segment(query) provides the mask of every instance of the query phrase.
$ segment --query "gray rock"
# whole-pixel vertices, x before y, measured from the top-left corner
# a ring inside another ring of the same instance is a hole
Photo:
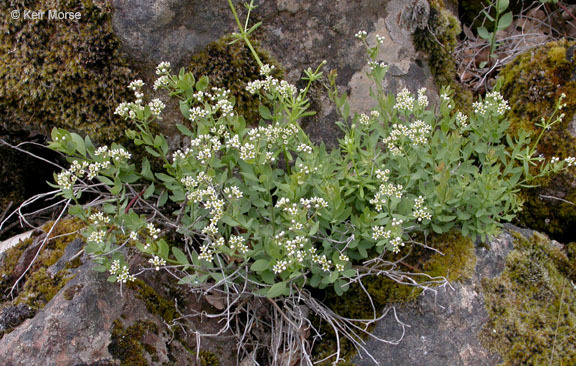
[[[417,27],[427,23],[429,8],[426,0],[376,0],[344,1],[322,0],[307,2],[296,0],[277,0],[273,1],[262,1],[254,12],[254,18],[264,23],[258,37],[263,47],[285,66],[287,72],[286,79],[297,83],[306,67],[316,68],[323,60],[329,61],[324,70],[337,69],[338,75],[337,82],[343,91],[349,93],[353,112],[363,112],[375,105],[368,99],[370,84],[365,75],[368,70],[366,53],[363,46],[353,35],[363,29],[369,33],[369,42],[375,42],[376,33],[386,37],[379,59],[390,65],[390,72],[384,83],[384,88],[390,92],[396,92],[404,88],[414,91],[424,86],[436,92],[429,69],[416,52],[412,44],[412,34]],[[113,20],[114,28],[128,54],[141,63],[143,69],[149,72],[161,61],[171,61],[175,69],[185,65],[190,56],[208,44],[235,30],[235,25],[226,1],[188,0],[112,0],[115,10]],[[336,146],[336,138],[341,135],[334,123],[338,116],[325,96],[315,97],[314,106],[318,111],[317,117],[304,121],[308,131],[314,141],[324,140],[331,146]]]
[[[401,342],[397,345],[385,344],[372,340],[368,342],[367,349],[382,366],[390,365],[401,366],[417,365],[436,366],[464,366],[497,365],[502,361],[499,355],[490,353],[481,345],[478,335],[489,318],[481,291],[481,282],[483,278],[491,278],[499,276],[504,269],[506,257],[513,248],[513,240],[512,231],[517,231],[524,235],[529,235],[530,233],[508,224],[505,231],[489,243],[488,248],[478,247],[476,251],[477,261],[474,278],[462,283],[457,283],[438,289],[437,294],[429,291],[422,294],[414,304],[395,306],[398,319],[409,326]],[[389,340],[401,339],[402,329],[390,312],[389,316],[378,323],[374,331],[376,336]],[[367,356],[358,355],[354,361],[357,366],[375,365]]]
[[[123,329],[139,324],[152,324],[155,328],[143,333],[137,341],[153,351],[153,356],[146,352],[142,354],[148,365],[160,365],[171,361],[173,365],[188,365],[194,363],[194,358],[178,340],[174,339],[176,329],[170,330],[163,319],[157,314],[151,313],[144,302],[135,291],[125,288],[122,295],[118,284],[106,282],[107,274],[95,272],[90,268],[94,265],[89,262],[72,271],[74,276],[46,306],[35,314],[33,318],[26,320],[9,333],[0,338],[0,352],[3,366],[30,365],[62,366],[71,365],[115,365],[119,364],[115,350],[127,353],[126,344],[118,344],[122,339],[114,341],[112,335],[116,322],[120,322]],[[0,327],[7,329],[17,325],[23,318],[29,317],[25,308],[9,307],[0,314]],[[221,365],[230,365],[235,353],[234,349],[229,352],[220,351]],[[212,340],[202,343],[206,350],[214,350]],[[166,283],[167,278],[157,279],[157,283]],[[192,348],[193,344],[188,344],[187,348]]]

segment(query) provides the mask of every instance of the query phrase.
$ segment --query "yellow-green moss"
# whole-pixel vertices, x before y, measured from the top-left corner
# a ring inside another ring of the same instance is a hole
[[[79,237],[78,231],[82,228],[82,224],[77,220],[62,220],[53,229],[51,235],[51,239],[47,241],[33,264],[24,279],[22,287],[14,301],[17,304],[26,304],[35,309],[41,309],[49,302],[70,279],[69,269],[74,267],[69,265],[69,266],[52,276],[47,272],[47,268],[56,263],[62,256],[66,247],[74,240]],[[2,267],[0,269],[0,289],[3,293],[8,290],[16,279],[12,275],[14,270],[26,248],[34,242],[35,238],[28,238],[6,252]],[[47,223],[43,229],[45,232],[49,231],[53,223]]]
[[[107,349],[113,357],[120,361],[120,366],[145,366],[150,364],[145,356],[146,352],[152,360],[157,352],[154,347],[143,342],[143,337],[150,332],[158,332],[157,326],[153,322],[139,321],[125,329],[120,319],[113,322],[113,328],[111,334],[111,342]]]
[[[472,96],[470,92],[462,87],[457,81],[457,73],[455,60],[453,56],[455,48],[457,44],[457,38],[461,31],[460,23],[457,18],[446,9],[432,5],[430,8],[430,14],[427,27],[423,29],[417,29],[414,35],[413,39],[415,47],[418,51],[422,51],[428,55],[428,63],[435,79],[436,84],[440,86],[449,86],[455,90],[454,96],[456,104],[462,109],[471,104]]]
[[[451,282],[464,280],[473,277],[476,261],[474,242],[455,231],[432,237],[426,244],[441,251],[444,255],[437,253],[430,255],[430,251],[417,246],[409,258],[405,259],[403,271],[424,273],[434,276],[444,276]],[[376,277],[365,277],[362,283],[370,295],[377,311],[392,303],[406,303],[414,300],[423,291],[413,286],[401,285],[383,276]],[[350,318],[359,319],[370,319],[374,316],[372,306],[366,294],[360,285],[355,284],[341,297],[332,292],[327,293],[325,303],[337,313]],[[336,341],[329,326],[323,329],[329,336],[314,348],[314,352],[317,359],[322,359],[334,353],[336,346]],[[347,361],[337,364],[341,366],[347,366],[349,361],[355,354],[357,350],[347,341],[341,338],[341,345],[342,355]],[[324,364],[329,365],[333,361],[328,361]],[[414,278],[419,281],[425,278]]]
[[[507,257],[505,271],[497,278],[485,280],[483,284],[484,296],[491,319],[482,332],[482,341],[487,348],[497,352],[503,357],[505,365],[576,365],[576,334],[574,330],[576,323],[576,289],[572,286],[576,276],[576,266],[567,256],[564,250],[555,246],[544,236],[536,234],[530,240],[517,236],[515,248]]]
[[[576,140],[566,132],[576,110],[576,64],[574,52],[575,42],[557,41],[530,51],[518,57],[501,71],[499,76],[502,80],[502,92],[512,108],[507,117],[511,123],[510,132],[515,133],[521,129],[537,134],[541,130],[534,125],[543,117],[548,118],[553,112],[559,97],[564,92],[567,97],[563,100],[567,105],[561,111],[566,114],[564,120],[545,133],[538,146],[538,152],[549,159],[556,156],[562,159],[576,155]],[[539,195],[545,192],[564,191],[567,196],[559,197],[576,204],[576,189],[572,186],[576,178],[576,173],[573,169],[570,173],[564,173],[538,182],[543,188],[525,190],[521,193],[525,203],[523,211],[518,215],[519,223],[530,228],[545,232],[558,240],[566,242],[575,240],[576,205],[554,200],[542,200]],[[560,191],[554,187],[561,187]]]
[[[176,314],[176,310],[174,303],[162,297],[150,286],[140,279],[136,279],[136,280],[127,284],[128,287],[136,292],[136,297],[144,301],[147,309],[150,313],[160,316],[167,322],[171,322],[174,318]]]
[[[113,115],[116,105],[129,95],[126,85],[130,82],[130,70],[121,55],[118,39],[114,36],[111,24],[111,1],[75,0],[59,0],[59,10],[82,13],[81,20],[63,21],[15,19],[5,16],[0,18],[0,31],[2,38],[0,45],[0,82],[3,86],[0,91],[0,115],[6,124],[21,126],[27,125],[45,132],[56,126],[86,133],[99,140],[112,140],[123,135],[125,123]],[[28,0],[19,5],[21,9],[43,10],[52,9],[54,2],[50,0]],[[11,2],[5,1],[0,6],[0,13],[8,14],[12,8]]]
[[[201,52],[193,56],[190,63],[189,70],[199,77],[205,75],[209,77],[211,86],[228,88],[236,98],[235,110],[240,115],[244,116],[248,124],[257,124],[260,118],[258,111],[259,100],[246,91],[245,87],[248,82],[261,78],[259,67],[248,47],[241,41],[231,44],[233,37],[226,36],[210,44]],[[276,60],[275,60],[254,41],[255,48],[262,62],[276,67],[276,77],[281,77],[283,73],[282,69]]]

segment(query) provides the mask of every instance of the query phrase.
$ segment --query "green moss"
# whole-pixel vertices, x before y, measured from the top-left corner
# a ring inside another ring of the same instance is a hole
[[[83,14],[78,21],[53,21],[46,19],[34,21],[21,18],[16,20],[6,17],[0,18],[0,32],[3,36],[0,46],[0,79],[3,86],[0,92],[0,114],[5,123],[18,126],[27,125],[45,132],[56,126],[86,133],[99,140],[112,140],[122,135],[125,128],[124,122],[112,116],[116,105],[129,95],[126,86],[130,80],[130,70],[120,53],[120,43],[113,33],[111,22],[111,1],[75,0],[59,0],[59,9]],[[53,0],[28,0],[23,3],[25,9],[53,9]],[[7,15],[12,8],[10,2],[3,2],[0,6],[0,11]]]
[[[483,330],[481,336],[483,343],[489,349],[497,352],[503,357],[505,365],[540,365],[544,364],[565,365],[576,364],[576,334],[574,330],[576,323],[576,290],[571,283],[576,277],[576,264],[568,258],[564,250],[554,245],[544,236],[536,234],[529,240],[517,235],[515,249],[507,256],[505,271],[497,278],[485,280],[483,284],[484,295],[490,316],[490,320]]]
[[[229,43],[234,39],[228,35],[210,44],[201,52],[193,56],[189,68],[196,76],[205,75],[209,77],[211,85],[215,87],[223,87],[230,90],[232,95],[236,96],[236,102],[235,109],[238,114],[244,116],[248,124],[254,125],[258,123],[260,117],[258,112],[259,100],[246,91],[245,87],[248,82],[261,78],[259,67],[247,46],[243,42]],[[276,77],[281,77],[283,73],[279,64],[254,41],[254,46],[262,62],[276,67]]]
[[[553,42],[519,56],[502,70],[499,76],[502,80],[502,92],[512,108],[507,117],[511,123],[510,132],[515,133],[522,129],[538,134],[541,130],[535,125],[542,117],[547,118],[552,114],[561,94],[565,93],[567,97],[563,100],[567,105],[562,110],[566,118],[544,134],[536,149],[548,159],[556,156],[562,159],[576,155],[576,139],[566,133],[576,110],[576,63],[574,55],[575,42],[560,41]],[[542,188],[522,190],[522,197],[525,202],[524,210],[518,216],[518,223],[536,230],[545,232],[554,238],[563,242],[574,241],[576,237],[573,228],[576,224],[576,205],[555,200],[541,200],[540,194],[551,195],[545,192],[563,192],[564,196],[558,197],[576,204],[576,190],[574,186],[576,175],[573,171],[538,181]]]
[[[120,366],[144,366],[149,364],[145,354],[149,354],[151,359],[157,352],[154,347],[143,342],[143,337],[150,332],[157,332],[158,330],[155,324],[151,322],[139,321],[125,329],[119,319],[113,322],[113,328],[111,334],[111,342],[107,349],[113,357],[120,361]]]
[[[409,272],[424,273],[434,276],[444,276],[451,282],[464,280],[473,277],[476,261],[474,243],[468,238],[463,237],[459,232],[453,231],[442,235],[435,236],[428,240],[428,245],[441,251],[444,255],[437,253],[430,255],[430,251],[416,245],[412,254],[401,263],[405,268],[400,268]],[[363,281],[364,287],[371,297],[377,311],[392,303],[406,303],[414,300],[423,291],[413,286],[401,285],[383,276],[365,277]],[[353,284],[343,296],[338,296],[332,292],[327,292],[325,303],[338,314],[347,317],[357,319],[370,319],[374,316],[372,305],[365,292],[359,284]],[[329,335],[313,351],[317,359],[322,359],[334,353],[336,346],[336,341],[330,327],[325,326],[321,329]],[[348,341],[341,339],[342,356],[348,361],[338,364],[344,366],[355,355],[356,350]],[[422,278],[414,278],[418,280],[425,280]],[[386,258],[393,261],[395,258]],[[324,364],[329,365],[330,361]]]
[[[60,290],[71,278],[66,270],[59,271],[56,275],[52,276],[45,270],[47,269],[43,267],[32,273],[28,276],[22,290],[19,294],[15,301],[16,304],[26,304],[34,309],[40,309],[44,307]]]
[[[200,360],[201,366],[219,366],[220,363],[218,358],[214,353],[206,351],[200,351]]]
[[[416,49],[425,53],[428,55],[428,62],[435,79],[437,85],[442,86],[449,86],[455,90],[454,97],[457,104],[461,109],[471,104],[472,97],[471,93],[462,87],[457,81],[456,63],[453,57],[454,51],[457,44],[457,38],[461,31],[460,25],[458,19],[451,14],[447,9],[431,6],[428,26],[424,29],[417,29],[414,35],[413,41]]]
[[[174,303],[162,297],[150,286],[140,279],[136,279],[136,280],[127,284],[128,287],[136,292],[136,297],[144,301],[144,302],[148,311],[152,314],[161,316],[166,322],[171,322],[174,318],[176,314],[176,310]]]
[[[47,268],[51,266],[57,262],[63,254],[66,247],[79,236],[78,231],[84,226],[77,220],[62,220],[52,229],[51,238],[44,246],[30,269],[24,278],[23,285],[17,296],[13,301],[17,304],[26,304],[35,309],[41,309],[50,301],[71,278],[69,275],[69,267],[58,272],[53,277],[47,272]],[[26,248],[34,242],[35,238],[29,238],[7,251],[0,272],[0,289],[3,293],[10,288],[16,279],[13,277],[13,273],[20,259]],[[49,223],[44,226],[43,231],[48,232],[54,223]]]

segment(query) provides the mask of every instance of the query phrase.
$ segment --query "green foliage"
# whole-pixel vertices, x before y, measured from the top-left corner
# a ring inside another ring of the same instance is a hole
[[[109,1],[78,0],[63,0],[58,2],[59,8],[82,13],[81,19],[76,21],[62,21],[14,19],[7,15],[0,19],[0,31],[2,38],[0,45],[0,82],[3,86],[0,91],[0,114],[5,124],[12,126],[27,126],[44,131],[57,127],[71,129],[92,135],[99,140],[111,140],[122,134],[125,125],[113,116],[113,109],[118,102],[127,96],[125,88],[130,70],[120,54],[119,42],[113,34],[111,23],[111,5]],[[0,12],[8,15],[14,2],[23,8],[36,10],[53,8],[53,0],[31,0],[19,2],[5,1],[0,4]]]
[[[489,348],[498,352],[504,359],[506,365],[552,364],[557,365],[567,365],[576,363],[576,337],[573,329],[576,322],[576,290],[573,282],[576,277],[575,267],[564,251],[553,244],[546,238],[539,234],[535,234],[530,240],[518,236],[515,248],[509,255],[506,261],[506,268],[499,278],[487,280],[483,285],[486,302],[491,318],[490,322],[486,325],[482,335],[483,341]]]
[[[563,159],[576,156],[576,139],[569,133],[576,108],[576,82],[573,77],[576,64],[573,53],[575,42],[559,41],[540,47],[518,57],[501,71],[502,93],[510,101],[511,109],[508,115],[510,126],[509,133],[516,134],[523,129],[534,133],[539,130],[538,123],[542,117],[548,118],[553,115],[557,117],[564,114],[563,118],[544,134],[536,147],[538,152],[547,158],[557,157]],[[576,206],[567,202],[576,203],[576,191],[573,187],[576,175],[573,170],[539,180],[535,183],[543,187],[523,190],[522,197],[525,201],[524,209],[519,215],[519,222],[523,225],[547,233],[557,240],[567,242],[576,240],[573,228],[576,223]],[[569,202],[542,200],[538,195],[543,194],[551,195],[549,192],[563,192],[560,194],[552,193]],[[562,94],[566,95],[562,102],[562,109],[558,110],[558,100]]]
[[[196,78],[183,70],[173,75],[165,62],[158,66],[159,79],[155,85],[177,99],[183,116],[192,121],[191,128],[178,124],[179,131],[190,141],[187,148],[171,153],[166,138],[151,131],[149,126],[161,113],[164,106],[158,99],[144,105],[140,80],[130,84],[137,101],[121,103],[115,113],[133,121],[138,130],[127,130],[127,136],[164,164],[161,171],[153,171],[147,158],[135,165],[129,161],[131,154],[118,144],[96,148],[89,138],[61,129],[53,129],[51,148],[70,156],[71,167],[57,175],[56,182],[65,198],[78,202],[84,191],[95,187],[90,180],[106,188],[105,201],[98,209],[72,205],[71,213],[87,222],[85,250],[101,264],[97,269],[110,272],[110,281],[126,282],[135,280],[117,247],[131,244],[150,257],[151,269],[169,264],[183,271],[180,283],[195,286],[226,282],[246,282],[252,293],[273,298],[290,294],[309,286],[322,289],[331,286],[339,295],[348,289],[348,280],[359,273],[354,263],[388,252],[397,252],[414,241],[414,235],[431,232],[441,234],[457,228],[466,236],[486,238],[499,232],[500,222],[512,219],[521,205],[516,196],[520,186],[550,172],[563,170],[571,162],[563,161],[545,165],[536,173],[528,168],[539,161],[527,134],[501,142],[509,123],[502,116],[509,106],[497,92],[474,104],[475,112],[469,116],[455,112],[449,89],[443,92],[439,114],[429,109],[424,88],[415,97],[405,89],[395,98],[387,96],[381,87],[387,68],[372,59],[370,76],[375,82],[374,98],[378,107],[368,114],[350,115],[346,96],[339,94],[332,79],[330,94],[343,118],[337,123],[345,133],[339,148],[328,153],[323,145],[313,145],[298,123],[300,119],[311,114],[307,94],[311,84],[322,77],[321,68],[305,70],[306,87],[300,90],[271,76],[272,68],[265,64],[261,70],[263,79],[250,82],[246,88],[264,102],[259,107],[261,126],[247,129],[245,119],[234,112],[234,97],[222,88],[210,88],[207,77]],[[160,237],[161,230],[176,231],[184,247]],[[378,49],[367,45],[368,54],[376,58]]]

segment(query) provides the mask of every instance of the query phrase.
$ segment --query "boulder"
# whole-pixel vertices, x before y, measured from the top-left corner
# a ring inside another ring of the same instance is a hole
[[[488,243],[487,247],[478,247],[476,251],[477,257],[475,273],[472,279],[452,284],[422,293],[414,303],[394,306],[397,319],[406,324],[405,333],[402,339],[402,326],[394,319],[394,312],[390,311],[388,316],[378,323],[374,330],[374,335],[392,341],[403,339],[398,345],[386,344],[369,339],[367,349],[382,366],[391,365],[418,365],[439,366],[452,365],[489,366],[496,365],[502,361],[499,355],[488,351],[481,343],[479,335],[489,318],[482,292],[482,279],[498,277],[504,269],[507,255],[514,247],[514,238],[510,231],[506,231]],[[356,355],[354,362],[359,366],[374,365],[373,361],[365,355]]]
[[[364,0],[356,2],[338,2],[323,0],[305,3],[293,0],[262,1],[253,13],[253,20],[263,22],[262,27],[255,36],[263,48],[278,60],[286,70],[285,79],[297,83],[306,67],[316,68],[324,59],[328,62],[325,71],[336,69],[338,73],[337,83],[342,89],[350,94],[352,111],[365,111],[373,105],[368,100],[370,84],[365,74],[368,70],[366,53],[363,45],[353,35],[360,30],[368,32],[368,41],[375,45],[376,34],[384,36],[385,40],[381,47],[380,60],[390,65],[390,71],[384,86],[392,93],[406,87],[414,92],[423,86],[435,91],[434,83],[429,69],[416,52],[412,44],[412,35],[417,27],[426,25],[430,8],[426,0],[403,1],[399,0]],[[209,1],[150,0],[145,3],[135,0],[114,0],[113,23],[116,35],[121,39],[124,50],[133,58],[139,60],[151,79],[155,76],[150,72],[160,61],[170,61],[175,69],[188,66],[191,55],[199,52],[209,44],[236,30],[226,1],[215,2]],[[335,146],[339,132],[334,123],[338,116],[323,92],[313,97],[313,106],[318,112],[317,116],[304,122],[313,140],[324,140],[329,146]]]

